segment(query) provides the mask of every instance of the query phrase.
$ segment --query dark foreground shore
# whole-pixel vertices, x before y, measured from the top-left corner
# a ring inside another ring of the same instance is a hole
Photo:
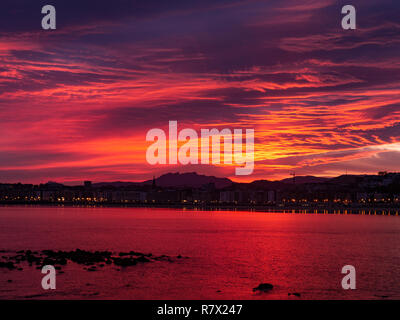
[[[35,251],[29,250],[22,250],[15,252],[4,250],[1,251],[0,268],[22,271],[24,266],[35,267],[39,269],[46,265],[52,265],[58,270],[69,263],[73,263],[84,266],[84,270],[91,271],[97,271],[98,268],[103,268],[110,264],[119,267],[127,267],[134,266],[141,263],[148,263],[158,261],[164,261],[173,262],[173,258],[165,255],[159,256],[155,256],[151,253],[146,254],[134,251],[115,253],[108,251],[90,251],[78,249],[72,251],[50,250]],[[178,255],[175,259],[182,259],[182,256]]]

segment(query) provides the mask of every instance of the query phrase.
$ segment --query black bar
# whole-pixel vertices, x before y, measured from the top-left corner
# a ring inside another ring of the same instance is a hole
[[[46,319],[61,317],[65,318],[72,317],[81,319],[83,315],[88,315],[90,320],[100,317],[104,319],[234,319],[287,319],[310,318],[323,319],[327,317],[335,319],[354,317],[358,318],[366,316],[370,318],[375,316],[384,319],[391,315],[395,315],[400,305],[399,301],[388,300],[370,301],[262,301],[215,300],[177,301],[141,301],[79,300],[73,301],[69,300],[61,301],[31,300],[27,301],[0,301],[0,310],[4,314],[23,316],[30,318],[35,315],[41,316]],[[173,308],[175,314],[165,314],[164,310],[173,310],[167,307]],[[191,308],[188,316],[183,312],[183,308]],[[206,314],[204,306],[208,306]],[[242,305],[240,312],[238,306]],[[211,311],[211,305],[215,306]]]

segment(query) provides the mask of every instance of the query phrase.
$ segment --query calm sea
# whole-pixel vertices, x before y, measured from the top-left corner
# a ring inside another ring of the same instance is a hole
[[[0,207],[0,250],[5,252],[32,249],[74,250],[78,248],[87,250],[136,251],[174,257],[181,255],[186,258],[142,264],[120,269],[114,266],[107,266],[96,272],[89,272],[70,262],[57,277],[57,289],[50,292],[41,288],[42,273],[34,267],[24,266],[23,271],[0,268],[0,299],[48,298],[57,299],[300,299],[287,294],[293,292],[301,293],[301,299],[400,299],[400,217],[394,216],[338,215],[216,211],[194,211],[178,209],[42,207]],[[356,269],[356,290],[343,290],[341,286],[342,275],[341,270],[344,265],[353,265]],[[253,293],[251,289],[264,282],[274,284],[272,292],[261,294]]]

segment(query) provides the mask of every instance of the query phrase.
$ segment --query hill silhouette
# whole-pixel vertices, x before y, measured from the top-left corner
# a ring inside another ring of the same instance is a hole
[[[227,178],[220,178],[213,176],[200,175],[195,172],[189,173],[168,173],[156,178],[156,185],[160,187],[188,187],[197,188],[207,184],[214,183],[216,188],[220,189],[232,185],[233,182]],[[152,184],[153,180],[147,180],[141,184]]]

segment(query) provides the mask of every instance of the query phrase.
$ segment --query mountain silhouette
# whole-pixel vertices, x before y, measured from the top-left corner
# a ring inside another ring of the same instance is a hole
[[[156,186],[163,187],[191,187],[197,188],[211,183],[215,184],[215,187],[219,189],[232,185],[232,181],[227,178],[220,178],[213,176],[200,175],[194,172],[189,173],[168,173],[156,178]],[[149,180],[142,183],[144,184],[152,184],[153,180]]]
[[[295,183],[297,184],[316,183],[322,183],[326,182],[330,180],[330,178],[319,177],[311,176],[296,176],[295,179]],[[287,178],[282,180],[279,182],[288,183],[293,183],[293,178]]]

